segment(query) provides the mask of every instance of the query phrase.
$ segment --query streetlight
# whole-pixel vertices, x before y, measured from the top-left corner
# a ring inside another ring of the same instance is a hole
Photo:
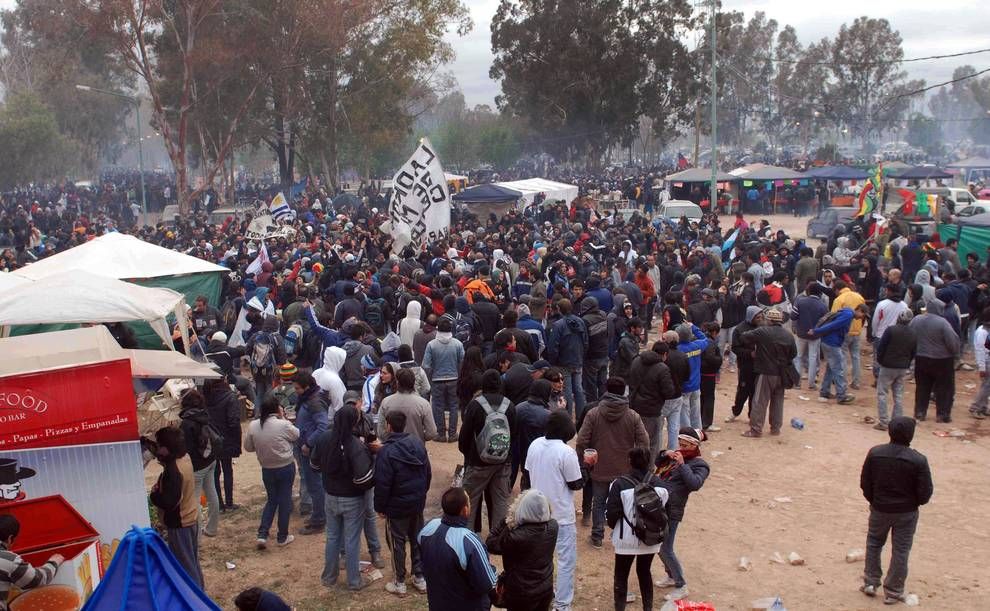
[[[82,91],[99,93],[116,97],[126,100],[135,105],[136,112],[137,130],[137,138],[139,153],[139,166],[142,206],[143,222],[147,223],[147,207],[144,175],[143,154],[143,149],[141,131],[140,106],[140,100],[137,96],[132,96],[119,92],[95,88],[90,86],[77,84],[75,89]]]

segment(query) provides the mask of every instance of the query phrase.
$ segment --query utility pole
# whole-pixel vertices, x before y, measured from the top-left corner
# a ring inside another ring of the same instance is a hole
[[[710,102],[711,110],[711,173],[709,209],[713,211],[717,210],[718,195],[717,176],[717,109],[716,54],[716,15],[717,7],[716,0],[712,0],[711,7],[710,32],[711,56],[711,76],[710,87],[711,98]]]

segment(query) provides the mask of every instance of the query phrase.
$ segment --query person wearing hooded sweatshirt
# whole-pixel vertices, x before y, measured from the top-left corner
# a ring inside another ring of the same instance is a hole
[[[902,416],[902,397],[904,384],[917,349],[917,336],[908,326],[913,318],[912,312],[905,307],[899,313],[895,324],[885,326],[883,333],[877,343],[877,359],[880,369],[877,382],[877,398],[878,420],[874,428],[880,430],[888,430],[887,394],[889,390],[893,396],[893,417]]]
[[[847,394],[848,390],[846,382],[844,357],[841,349],[850,326],[856,314],[849,308],[841,308],[822,319],[816,327],[808,332],[807,338],[821,338],[821,347],[826,359],[826,369],[819,392],[820,401],[826,401],[831,398],[830,390],[834,382],[836,389],[836,397],[839,403],[844,404],[852,403],[854,398]]]
[[[926,269],[921,269],[916,272],[914,276],[914,284],[919,285],[923,290],[922,297],[923,305],[928,303],[936,299],[935,292],[935,288],[931,282],[931,273]],[[906,303],[910,306],[914,306],[914,300],[912,296]]]
[[[179,428],[183,433],[186,446],[194,472],[195,498],[205,495],[207,502],[207,519],[203,534],[211,537],[216,536],[218,527],[220,506],[218,494],[214,479],[214,474],[217,458],[222,454],[222,447],[214,447],[213,442],[204,446],[202,442],[204,438],[203,428],[211,426],[206,400],[198,390],[193,389],[182,395]]]
[[[424,444],[419,438],[405,431],[407,422],[406,414],[400,411],[392,411],[384,417],[386,435],[383,445],[377,454],[375,462],[374,511],[385,517],[393,567],[393,580],[386,584],[386,591],[399,595],[406,594],[405,578],[406,574],[405,549],[408,541],[414,587],[421,592],[426,592],[426,582],[423,576],[422,560],[417,536],[423,526],[423,513],[432,477],[430,461]]]
[[[731,350],[736,356],[738,369],[737,386],[731,415],[724,419],[726,423],[735,421],[741,414],[745,403],[749,401],[749,412],[751,412],[753,396],[755,392],[756,376],[753,366],[753,347],[742,342],[742,335],[759,327],[763,321],[763,307],[756,305],[751,305],[746,308],[745,320],[737,325],[733,331],[731,342]]]
[[[574,576],[577,559],[577,542],[576,513],[574,503],[574,491],[581,490],[585,483],[577,453],[566,444],[575,436],[575,427],[569,415],[559,410],[550,414],[547,423],[545,436],[535,439],[530,446],[525,465],[531,479],[532,488],[541,492],[548,498],[551,508],[551,514],[559,525],[555,551],[557,558],[557,573],[554,585],[554,610],[569,611],[573,602],[574,592]]]
[[[459,372],[464,359],[465,349],[462,343],[452,336],[452,321],[444,316],[438,323],[437,336],[426,345],[422,366],[429,376],[432,390],[430,400],[436,427],[438,441],[451,442],[456,440],[458,405],[457,389]],[[445,419],[445,414],[449,414],[449,426]]]
[[[621,334],[615,356],[610,371],[610,375],[631,383],[629,376],[631,368],[640,351],[640,334],[644,324],[637,316],[626,321],[625,326]]]
[[[425,399],[429,398],[431,390],[431,386],[429,376],[414,358],[412,347],[403,343],[398,349],[398,366],[403,369],[408,369],[413,372],[416,381],[415,386],[416,393]]]
[[[913,318],[909,325],[917,337],[917,351],[915,361],[915,376],[916,388],[914,414],[916,420],[922,421],[926,419],[930,399],[933,393],[936,405],[936,422],[945,423],[951,422],[951,410],[953,405],[955,390],[955,377],[954,359],[960,348],[960,339],[950,324],[943,316],[944,303],[936,299],[928,303],[924,313]]]
[[[805,289],[795,300],[790,315],[798,350],[798,354],[794,361],[794,367],[800,375],[804,369],[807,376],[809,390],[815,390],[817,386],[817,379],[820,351],[820,339],[808,338],[808,331],[814,328],[819,320],[829,312],[821,297],[821,289],[819,284],[813,280],[805,285]],[[803,367],[807,361],[807,368]]]
[[[286,361],[286,355],[284,343],[278,331],[279,327],[279,320],[272,316],[264,319],[261,331],[251,336],[247,343],[245,351],[249,361],[253,378],[255,383],[255,396],[257,401],[262,401],[265,395],[272,390],[274,380],[278,367]]]
[[[386,427],[385,416],[394,411],[401,412],[406,416],[405,431],[424,442],[431,441],[437,437],[437,430],[429,402],[415,391],[416,381],[415,374],[409,369],[399,369],[396,373],[396,392],[390,395],[383,400],[378,412],[377,436],[382,439],[386,436]]]
[[[423,324],[421,316],[422,308],[422,304],[416,300],[410,300],[406,306],[406,316],[399,322],[398,331],[401,343],[405,345],[412,346],[417,332],[421,330]]]
[[[239,508],[233,501],[233,460],[241,454],[241,406],[237,396],[227,381],[221,378],[206,380],[203,386],[203,391],[211,426],[223,436],[223,446],[217,457],[214,473],[214,484],[218,492],[221,512],[232,511]],[[224,487],[220,486],[221,471],[224,479]]]
[[[342,371],[342,377],[347,390],[361,391],[365,381],[361,363],[365,356],[373,354],[374,348],[363,341],[367,328],[362,324],[356,324],[350,327],[350,338],[344,345],[345,359]]]
[[[299,437],[299,431],[285,416],[284,410],[274,396],[267,396],[260,407],[260,417],[249,424],[244,441],[244,450],[255,453],[262,468],[262,477],[267,499],[263,509],[257,537],[257,549],[265,549],[273,519],[278,513],[277,542],[280,546],[289,545],[295,538],[288,532],[292,505],[292,490],[295,477],[295,465],[293,449]]]
[[[654,583],[659,588],[676,588],[664,597],[668,600],[679,600],[686,597],[688,593],[682,567],[674,551],[677,529],[684,518],[687,501],[691,493],[701,489],[710,472],[710,467],[701,456],[700,444],[708,438],[702,430],[685,427],[678,432],[678,449],[665,451],[657,456],[655,463],[660,484],[669,494],[666,506],[668,514],[667,534],[661,545],[660,556],[667,574],[666,578]]]
[[[298,446],[302,459],[300,463],[300,478],[310,494],[312,506],[312,512],[300,532],[305,535],[322,532],[326,524],[325,503],[325,494],[319,477],[319,473],[312,469],[309,459],[317,439],[328,428],[328,405],[321,392],[321,388],[310,373],[302,371],[297,373],[293,380],[295,387],[297,399],[295,424],[299,431]]]
[[[607,313],[613,311],[613,297],[611,292],[605,287],[601,286],[601,280],[596,276],[590,276],[586,282],[586,295],[594,297],[597,301],[601,311]]]
[[[525,304],[519,304],[517,311],[519,317],[516,326],[527,333],[535,347],[537,356],[540,357],[544,352],[546,345],[546,329],[540,321],[534,318],[531,312],[530,307]]]
[[[588,349],[584,357],[582,373],[585,396],[588,403],[596,402],[604,391],[605,383],[608,377],[608,345],[607,322],[605,315],[601,312],[597,299],[591,296],[585,296],[578,304],[579,313],[587,328],[589,341]]]
[[[841,347],[843,352],[848,354],[847,358],[851,366],[851,378],[850,389],[858,389],[861,376],[861,340],[863,328],[863,317],[857,317],[852,320]],[[836,280],[833,284],[836,291],[836,295],[829,310],[834,313],[844,308],[848,308],[855,311],[857,307],[866,303],[863,296],[849,288],[843,280]]]
[[[785,315],[778,310],[768,309],[765,314],[767,324],[743,335],[742,342],[755,347],[754,370],[758,377],[750,417],[750,427],[742,436],[753,438],[761,436],[766,416],[768,410],[771,430],[771,435],[779,435],[783,424],[783,410],[784,388],[782,372],[790,365],[797,354],[796,343],[792,334],[781,326]]]
[[[676,348],[687,356],[690,370],[688,378],[684,381],[682,391],[684,399],[681,415],[681,425],[699,429],[702,428],[700,395],[701,379],[701,355],[710,342],[708,338],[698,326],[688,323],[683,323],[676,328],[679,342]]]
[[[614,304],[613,309],[606,315],[609,359],[614,361],[618,348],[618,344],[627,325],[629,319],[633,317],[633,309],[631,305],[627,305],[627,300],[625,294],[620,293],[614,296]]]
[[[651,484],[663,505],[667,504],[669,493],[661,484],[660,479],[653,475],[651,458],[647,448],[633,447],[627,451],[630,470],[610,484],[606,505],[606,520],[612,531],[612,541],[615,552],[615,561],[613,587],[614,606],[617,611],[624,611],[627,601],[628,577],[634,561],[644,609],[652,609],[653,597],[653,584],[651,565],[654,557],[660,552],[661,544],[646,545],[636,535],[631,525],[636,521],[635,488],[641,483]]]
[[[325,349],[333,346],[342,347],[346,342],[347,337],[338,331],[320,324],[316,316],[312,303],[307,299],[304,303],[304,313],[309,324],[309,332],[317,334],[321,338],[322,348],[319,352],[319,359],[314,366],[316,368],[321,367],[323,363],[322,360]]]
[[[562,371],[564,379],[564,394],[567,401],[568,413],[580,418],[585,406],[585,397],[583,387],[583,362],[589,347],[588,330],[583,320],[572,313],[572,303],[567,299],[562,299],[557,303],[562,318],[553,324],[550,331],[547,348],[547,360]]]
[[[553,582],[553,556],[560,526],[551,516],[551,507],[548,498],[537,489],[523,490],[509,508],[505,519],[493,528],[486,541],[486,545],[491,553],[503,556],[505,597],[506,608],[512,611],[549,611],[554,599]]]
[[[515,484],[515,476],[519,469],[525,465],[529,446],[536,438],[544,436],[546,429],[546,423],[550,413],[551,382],[538,378],[531,383],[526,400],[519,403],[515,406],[516,412],[516,434],[511,438],[513,462],[510,478],[510,487]],[[531,487],[528,473],[523,467],[520,488],[525,490]]]
[[[330,406],[330,414],[335,413],[343,404],[343,397],[347,390],[339,372],[343,369],[347,355],[344,349],[337,347],[330,347],[324,350],[321,367],[312,372],[312,376],[321,389],[325,392]]]
[[[584,456],[586,450],[594,449],[597,453],[591,474],[592,502],[592,526],[590,540],[594,547],[601,548],[604,535],[606,500],[611,482],[625,473],[627,468],[626,456],[630,447],[650,447],[650,438],[640,416],[629,407],[629,402],[625,395],[626,385],[621,379],[613,377],[607,381],[606,392],[595,407],[591,408],[586,414],[577,437],[576,448],[578,455]]]
[[[337,303],[334,312],[334,326],[341,328],[346,321],[352,318],[363,320],[364,316],[364,304],[355,297],[356,287],[354,284],[349,282],[343,288],[344,299]]]
[[[649,436],[649,444],[651,456],[655,456],[662,446],[662,432],[664,420],[668,420],[668,430],[679,428],[679,409],[677,415],[678,421],[671,423],[673,412],[666,409],[668,400],[674,398],[675,392],[673,377],[666,361],[669,355],[669,348],[661,342],[656,342],[651,350],[640,353],[633,362],[628,374],[629,402],[630,408],[640,416]]]
[[[909,447],[914,435],[916,422],[908,417],[900,416],[892,419],[889,425],[890,443],[874,446],[868,453],[861,471],[860,484],[864,497],[870,504],[864,576],[863,594],[874,597],[882,583],[881,553],[889,535],[891,539],[892,555],[886,579],[883,583],[885,604],[894,604],[905,599],[905,583],[908,571],[908,561],[919,516],[918,508],[929,502],[933,492],[933,483],[928,461],[924,455]]]
[[[438,318],[435,314],[429,314],[424,322],[423,327],[415,333],[412,346],[414,358],[417,363],[422,363],[423,361],[427,344],[435,338],[437,333],[436,326]]]

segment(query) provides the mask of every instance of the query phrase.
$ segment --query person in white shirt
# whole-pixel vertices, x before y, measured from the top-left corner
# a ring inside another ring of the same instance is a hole
[[[974,334],[974,350],[977,367],[981,381],[981,385],[969,411],[974,418],[983,419],[990,415],[988,411],[988,399],[990,399],[990,357],[990,353],[987,349],[987,341],[990,336],[990,307],[981,312],[981,324]]]
[[[887,328],[896,324],[899,316],[903,311],[911,309],[903,300],[904,295],[899,286],[888,283],[885,287],[885,298],[878,303],[874,311],[871,322],[872,334],[876,341],[883,337],[884,332]],[[874,346],[874,352],[872,368],[875,382],[879,374],[879,364],[877,358],[876,346]]]
[[[550,414],[546,426],[546,435],[534,440],[529,447],[525,467],[530,474],[531,486],[545,495],[550,501],[552,515],[559,525],[557,541],[555,550],[558,568],[554,592],[554,610],[570,611],[574,595],[574,574],[576,566],[576,515],[573,498],[574,492],[583,488],[584,482],[576,452],[566,443],[576,435],[574,424],[566,411],[555,411]]]

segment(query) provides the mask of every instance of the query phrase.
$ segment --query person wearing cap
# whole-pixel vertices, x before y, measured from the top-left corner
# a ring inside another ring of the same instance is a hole
[[[905,583],[908,571],[908,560],[919,517],[919,507],[928,503],[933,493],[933,482],[927,458],[919,452],[909,447],[915,432],[916,422],[910,418],[899,415],[890,421],[888,430],[890,442],[870,448],[861,471],[860,484],[864,497],[870,503],[863,587],[859,588],[867,596],[876,597],[882,579],[881,554],[889,535],[891,540],[891,558],[886,579],[883,583],[884,603],[889,605],[905,601]]]
[[[666,508],[668,515],[668,523],[666,536],[660,547],[660,556],[667,574],[666,578],[655,582],[656,587],[664,589],[673,588],[664,598],[675,602],[688,596],[688,590],[683,570],[674,549],[678,527],[684,518],[686,507],[690,494],[701,489],[710,473],[710,467],[701,456],[701,442],[708,440],[703,430],[683,426],[678,432],[678,448],[664,451],[657,455],[655,463],[660,484],[669,493]]]
[[[783,424],[783,410],[784,388],[782,373],[786,367],[790,366],[797,355],[796,343],[792,334],[782,327],[784,316],[779,310],[769,309],[764,314],[767,325],[744,333],[741,338],[744,344],[754,347],[754,371],[757,375],[755,394],[751,405],[750,428],[743,433],[744,437],[761,437],[768,410],[772,435],[779,435]]]
[[[877,400],[878,420],[874,427],[878,430],[888,430],[887,395],[889,391],[893,397],[893,418],[903,415],[902,395],[904,386],[917,350],[917,335],[909,326],[913,316],[912,312],[905,307],[898,315],[895,324],[885,326],[882,335],[877,343],[877,360],[880,366],[877,382]]]
[[[690,370],[688,378],[684,380],[682,389],[683,399],[681,414],[682,426],[691,426],[695,428],[702,428],[700,395],[701,379],[701,355],[711,341],[696,324],[684,323],[676,328],[678,339],[677,349],[687,357]]]

